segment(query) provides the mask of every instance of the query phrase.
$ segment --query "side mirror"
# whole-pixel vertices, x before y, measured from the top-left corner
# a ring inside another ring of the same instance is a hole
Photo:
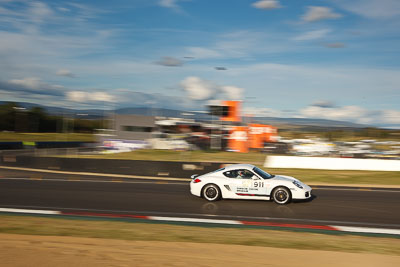
[[[191,175],[192,180],[193,179],[197,177],[198,176],[200,175],[197,174],[193,174],[195,175]]]

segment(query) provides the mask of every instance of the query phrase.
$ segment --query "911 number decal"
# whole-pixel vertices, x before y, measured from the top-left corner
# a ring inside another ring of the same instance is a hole
[[[264,182],[254,182],[254,187],[264,187]]]

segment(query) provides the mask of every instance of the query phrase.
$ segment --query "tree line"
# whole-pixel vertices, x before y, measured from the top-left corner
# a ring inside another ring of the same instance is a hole
[[[67,132],[93,133],[96,129],[103,128],[103,120],[96,119],[96,120],[91,119],[75,118],[72,115],[67,117],[56,115],[47,114],[46,110],[41,107],[24,108],[13,102],[8,102],[0,105],[0,131],[25,132],[49,132],[47,133]]]

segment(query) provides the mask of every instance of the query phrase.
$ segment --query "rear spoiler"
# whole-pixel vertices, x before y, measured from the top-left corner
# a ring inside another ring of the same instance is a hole
[[[191,179],[195,179],[198,175],[199,176],[198,174],[193,174],[195,175],[191,175]]]

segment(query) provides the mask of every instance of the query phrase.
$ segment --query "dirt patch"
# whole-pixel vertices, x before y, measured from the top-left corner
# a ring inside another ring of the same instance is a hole
[[[323,251],[273,248],[250,246],[178,242],[116,240],[93,238],[19,235],[11,234],[0,234],[0,266],[7,266],[133,266],[228,266],[232,267],[239,266],[344,266],[400,266],[400,256],[359,253],[333,252]]]

